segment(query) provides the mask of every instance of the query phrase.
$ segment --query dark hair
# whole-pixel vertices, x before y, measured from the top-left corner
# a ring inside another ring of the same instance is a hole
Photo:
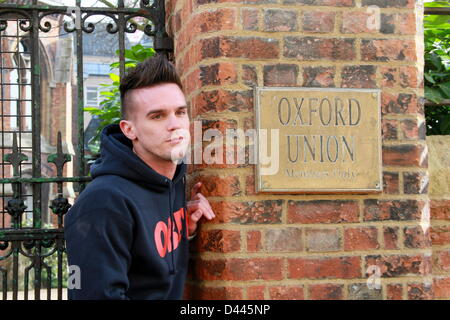
[[[173,64],[162,54],[156,54],[156,55],[140,63],[135,67],[128,70],[126,74],[120,82],[121,106],[121,111],[122,119],[128,119],[131,106],[126,103],[125,98],[126,92],[130,90],[135,89],[152,86],[163,83],[175,83],[182,89],[181,81]]]

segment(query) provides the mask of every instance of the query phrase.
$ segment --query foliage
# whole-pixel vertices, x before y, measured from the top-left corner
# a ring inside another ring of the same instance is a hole
[[[424,72],[425,90],[425,95],[426,99],[437,104],[441,103],[443,100],[450,99],[450,15],[429,15],[424,17],[425,57],[425,68]],[[450,105],[437,105],[435,106],[427,106],[425,112],[427,127],[427,135],[439,134],[443,135],[450,134]],[[440,1],[426,3],[426,7],[449,7],[448,2]]]
[[[94,154],[98,154],[100,146],[100,135],[103,128],[109,124],[119,123],[121,118],[121,106],[119,84],[120,86],[120,77],[114,73],[109,74],[112,84],[102,84],[103,89],[100,93],[103,99],[100,103],[101,108],[89,107],[84,108],[84,111],[88,112],[95,117],[101,120],[99,127],[97,129],[96,134],[89,142],[89,148]],[[133,46],[129,49],[126,49],[124,53],[125,61],[125,70],[136,66],[137,64],[154,55],[155,53],[154,49],[149,47],[145,47],[140,44]],[[119,68],[119,62],[115,62],[110,65],[112,71]],[[115,51],[118,56],[120,51]]]

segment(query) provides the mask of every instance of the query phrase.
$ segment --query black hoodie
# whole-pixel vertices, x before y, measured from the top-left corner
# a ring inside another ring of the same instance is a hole
[[[109,125],[101,133],[101,157],[90,167],[93,180],[79,196],[65,218],[65,235],[69,265],[79,266],[81,285],[81,289],[69,289],[68,294],[69,299],[182,299],[188,261],[188,239],[185,192],[185,175],[186,167],[184,163],[177,165],[176,172],[172,180],[157,173],[138,157],[132,150],[132,142],[123,135],[118,125]]]

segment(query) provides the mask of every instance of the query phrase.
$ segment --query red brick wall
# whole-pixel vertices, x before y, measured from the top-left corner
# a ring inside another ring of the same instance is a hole
[[[450,200],[446,199],[434,199],[430,201],[431,213],[431,217],[433,224],[430,232],[433,249],[433,279],[435,298],[438,299],[450,299]]]
[[[210,201],[217,216],[214,221],[202,224],[200,232],[192,247],[193,252],[186,294],[187,298],[212,299],[429,299],[433,297],[431,269],[431,246],[429,228],[421,228],[421,220],[427,222],[429,203],[426,189],[420,187],[422,180],[427,178],[427,147],[425,141],[422,80],[423,54],[421,27],[422,12],[413,0],[176,0],[167,0],[168,31],[174,37],[176,62],[191,109],[192,120],[201,120],[203,129],[254,128],[252,86],[338,87],[343,88],[378,88],[382,90],[383,193],[375,195],[259,195],[254,192],[254,167],[248,163],[237,165],[199,164],[190,166],[190,183],[203,182],[202,192]],[[369,5],[379,5],[381,28],[375,31],[366,24],[370,15]],[[378,266],[381,276],[381,289],[371,289],[366,285],[373,266]],[[448,263],[447,252],[441,258]]]

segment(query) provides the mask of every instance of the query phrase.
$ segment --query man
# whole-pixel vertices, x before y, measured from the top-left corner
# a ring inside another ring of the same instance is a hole
[[[81,284],[80,288],[69,289],[69,299],[182,299],[188,261],[188,239],[194,235],[200,218],[213,219],[214,215],[209,203],[199,191],[201,184],[197,182],[192,191],[192,201],[185,203],[185,179],[186,165],[180,161],[185,155],[190,137],[187,107],[180,80],[172,64],[159,55],[146,60],[133,69],[122,79],[120,87],[122,102],[122,119],[119,125],[109,125],[101,133],[101,157],[90,167],[93,180],[81,194],[65,218],[65,234],[69,264],[79,267]]]

